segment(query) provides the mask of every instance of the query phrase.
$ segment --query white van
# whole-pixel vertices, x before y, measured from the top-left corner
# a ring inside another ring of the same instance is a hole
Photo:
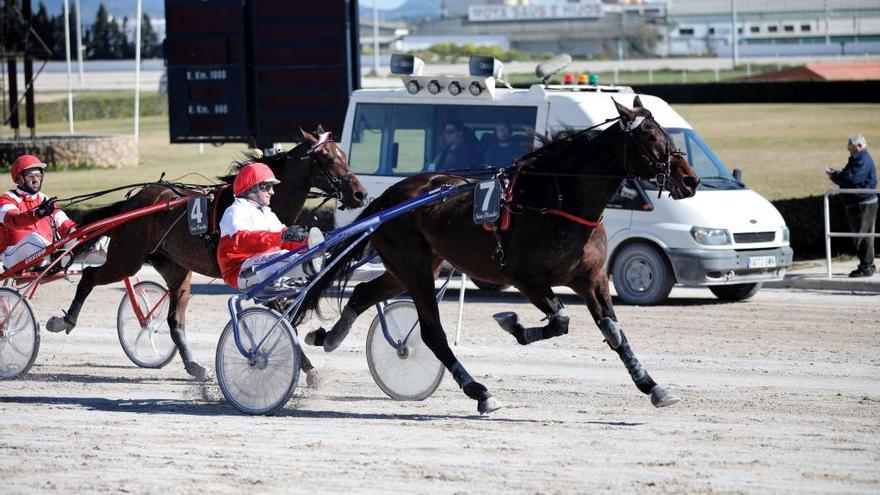
[[[789,232],[781,215],[767,200],[745,186],[726,167],[686,121],[662,99],[647,95],[638,95],[644,105],[670,133],[677,148],[682,149],[702,181],[694,198],[673,201],[666,191],[659,195],[655,184],[647,181],[625,180],[603,215],[608,237],[608,269],[618,296],[626,303],[651,305],[664,301],[674,285],[708,287],[719,299],[742,300],[754,295],[764,281],[781,280],[792,261]],[[442,154],[446,141],[445,132],[460,128],[477,156],[472,166],[507,166],[511,163],[485,163],[499,154],[491,152],[505,123],[520,154],[535,144],[528,131],[532,129],[544,135],[568,128],[583,129],[617,116],[612,99],[631,107],[635,95],[630,88],[617,86],[533,84],[529,89],[495,88],[496,79],[490,76],[426,76],[405,74],[403,89],[355,91],[350,100],[341,141],[354,171],[369,190],[371,200],[404,176],[443,169]],[[336,225],[348,224],[360,211],[337,212]]]

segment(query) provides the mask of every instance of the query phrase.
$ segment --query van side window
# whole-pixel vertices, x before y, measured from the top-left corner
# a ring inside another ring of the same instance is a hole
[[[348,153],[351,167],[355,173],[363,175],[404,176],[439,170],[478,168],[487,166],[502,167],[511,165],[513,160],[530,150],[533,140],[527,130],[536,128],[537,106],[457,105],[440,105],[433,103],[361,103],[356,106],[352,129],[351,148]],[[498,132],[501,122],[507,126],[504,133]]]

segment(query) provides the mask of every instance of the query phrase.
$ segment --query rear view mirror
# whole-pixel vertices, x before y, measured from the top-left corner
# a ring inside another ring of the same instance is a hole
[[[398,166],[399,143],[395,142],[392,144],[391,157],[391,168],[395,170]]]
[[[733,175],[734,179],[741,183],[742,182],[741,177],[742,179],[742,170],[736,167],[733,171]]]

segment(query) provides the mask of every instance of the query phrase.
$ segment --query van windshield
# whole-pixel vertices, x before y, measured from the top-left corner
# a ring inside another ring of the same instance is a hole
[[[724,165],[708,144],[703,141],[695,131],[688,129],[669,128],[668,130],[674,142],[676,148],[687,153],[687,158],[691,166],[701,179],[699,190],[717,190],[746,189],[745,185],[736,180]]]
[[[535,128],[537,108],[533,106],[509,106],[406,104],[376,104],[365,103],[357,105],[352,132],[349,162],[354,172],[361,175],[405,176],[423,172],[440,171],[460,171],[487,166],[494,167],[507,167],[517,158],[531,150],[533,140],[526,130]]]

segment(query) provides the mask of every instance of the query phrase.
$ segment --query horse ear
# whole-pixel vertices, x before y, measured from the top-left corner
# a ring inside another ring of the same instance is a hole
[[[309,133],[301,128],[300,127],[300,131],[304,139],[310,143],[314,144],[317,140],[314,136]]]
[[[633,102],[633,109],[644,108],[644,107],[638,95],[636,95]]]
[[[320,124],[318,124],[316,134],[319,135],[323,134],[325,132],[322,125]]]
[[[613,101],[621,119],[628,121],[632,120],[634,117],[634,113],[630,109],[623,105],[622,105],[612,98],[612,102]]]

